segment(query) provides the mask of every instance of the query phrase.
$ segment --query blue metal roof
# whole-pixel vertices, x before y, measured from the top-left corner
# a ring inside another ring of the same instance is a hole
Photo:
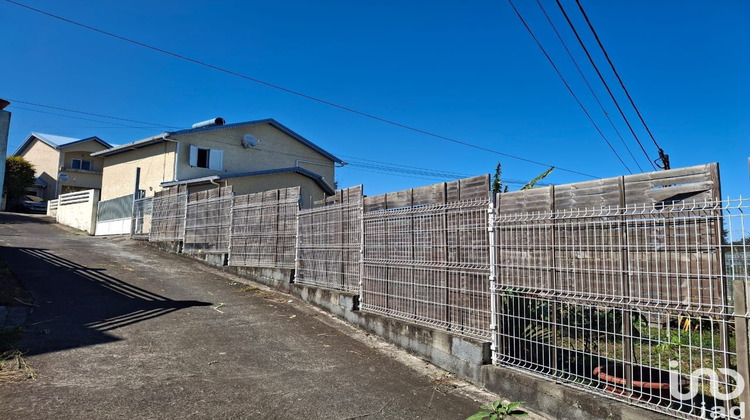
[[[93,136],[81,139],[56,135],[42,133],[32,132],[26,139],[17,149],[12,156],[17,156],[27,148],[32,143],[35,138],[41,141],[56,150],[62,147],[67,147],[76,144],[92,140],[101,144],[107,148],[111,148],[113,146],[96,136]]]

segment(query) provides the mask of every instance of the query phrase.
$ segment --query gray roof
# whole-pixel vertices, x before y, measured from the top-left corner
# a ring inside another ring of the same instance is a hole
[[[32,132],[20,146],[16,150],[12,156],[18,156],[33,142],[34,138],[38,139],[44,143],[57,150],[63,147],[68,147],[80,143],[92,140],[97,142],[109,149],[113,146],[96,136],[93,136],[81,139],[56,135],[34,132]]]
[[[190,179],[186,180],[165,182],[161,183],[161,187],[167,187],[179,185],[197,185],[206,184],[217,181],[243,177],[249,177],[287,173],[297,173],[311,179],[328,195],[333,195],[335,192],[321,176],[304,168],[297,166],[295,167],[281,168],[275,169],[247,172],[217,175]]]
[[[343,163],[343,161],[305,138],[277,121],[273,119],[263,119],[231,124],[219,125],[187,129],[170,132],[165,132],[159,135],[140,140],[120,146],[104,151],[97,152],[91,156],[108,156],[166,141],[168,141],[167,137],[176,137],[198,133],[220,131],[240,127],[268,124],[322,155],[333,162]]]

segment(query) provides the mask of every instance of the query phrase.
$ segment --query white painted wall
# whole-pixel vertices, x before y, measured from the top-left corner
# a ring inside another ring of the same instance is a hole
[[[95,234],[96,222],[97,206],[99,199],[99,190],[87,190],[84,191],[65,194],[60,195],[57,213],[57,222],[86,232],[90,235]]]
[[[108,235],[131,234],[132,218],[127,218],[125,219],[120,219],[104,221],[103,222],[97,221],[96,226],[95,235],[99,236],[102,235]]]

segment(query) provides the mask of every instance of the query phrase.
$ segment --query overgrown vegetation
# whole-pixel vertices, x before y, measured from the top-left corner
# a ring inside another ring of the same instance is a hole
[[[502,180],[502,169],[501,164],[502,163],[498,162],[495,171],[492,182],[492,192],[495,194],[502,193],[506,193],[510,191],[508,185],[503,185]],[[551,174],[556,167],[551,167],[545,171],[526,183],[520,190],[525,190],[532,189],[537,183],[545,178]]]
[[[34,165],[22,157],[13,156],[6,158],[6,166],[3,191],[7,196],[7,200],[13,200],[21,198],[25,193],[26,188],[31,187],[35,181],[35,172]]]
[[[527,412],[519,408],[523,402],[515,402],[505,403],[501,401],[496,401],[489,405],[483,405],[479,407],[480,411],[467,418],[466,420],[498,420],[505,419],[509,417],[519,417],[528,416]]]

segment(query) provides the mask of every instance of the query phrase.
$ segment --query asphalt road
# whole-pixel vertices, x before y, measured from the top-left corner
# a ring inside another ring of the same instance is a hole
[[[0,254],[34,296],[36,306],[27,317],[26,332],[20,346],[38,379],[0,385],[0,416],[4,419],[82,419],[267,418],[290,419],[463,419],[477,411],[478,404],[489,402],[492,396],[453,378],[436,368],[406,354],[290,296],[264,288],[241,283],[239,279],[191,260],[158,251],[148,245],[120,237],[90,237],[52,223],[46,217],[0,213]]]

